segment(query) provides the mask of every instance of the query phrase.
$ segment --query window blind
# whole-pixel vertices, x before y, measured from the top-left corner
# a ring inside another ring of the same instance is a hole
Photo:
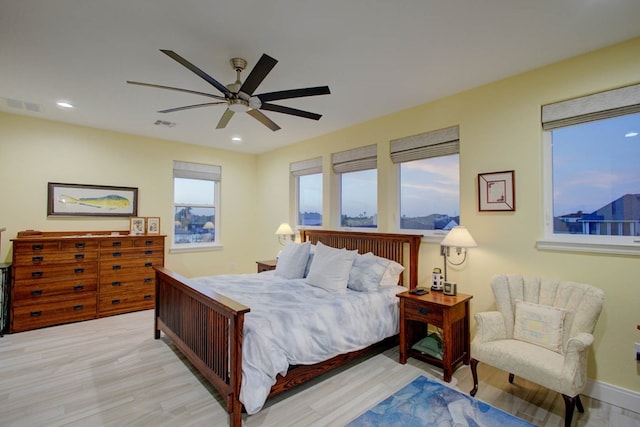
[[[221,166],[179,161],[174,161],[173,168],[174,178],[198,179],[202,180],[217,181],[221,181]]]
[[[377,168],[377,144],[361,147],[332,154],[332,162],[334,173],[341,173],[352,172]]]
[[[407,137],[391,140],[390,145],[390,155],[393,163],[398,163],[435,157],[450,155],[459,153],[459,125]]]
[[[640,84],[620,88],[542,106],[542,125],[544,130],[550,130],[572,125],[629,114],[640,112]]]
[[[290,163],[290,171],[293,176],[298,176],[309,175],[323,172],[322,171],[322,157],[319,157],[311,159],[295,162]]]

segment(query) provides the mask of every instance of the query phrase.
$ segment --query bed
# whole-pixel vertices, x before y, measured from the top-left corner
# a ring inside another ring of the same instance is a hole
[[[206,285],[206,280],[185,278],[165,268],[157,267],[156,274],[155,338],[159,340],[162,332],[174,343],[176,347],[212,385],[225,400],[230,426],[241,427],[243,404],[240,399],[243,376],[243,345],[246,316],[251,311],[250,307],[228,297]],[[418,258],[421,236],[417,235],[318,230],[301,230],[301,242],[308,242],[319,247],[345,248],[350,251],[357,250],[359,254],[371,253],[403,265],[405,270],[400,274],[400,284],[411,289],[417,287],[418,275]],[[342,353],[316,363],[289,366],[284,376],[278,374],[275,382],[267,394],[267,398],[290,389],[367,353],[382,350],[396,344],[395,335],[356,350]]]

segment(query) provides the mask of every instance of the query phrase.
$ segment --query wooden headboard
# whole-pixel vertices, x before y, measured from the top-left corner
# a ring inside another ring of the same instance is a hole
[[[411,289],[416,288],[418,283],[418,256],[422,236],[411,234],[399,234],[364,232],[339,231],[308,229],[302,229],[300,233],[302,242],[310,241],[313,245],[319,241],[328,246],[350,250],[357,250],[361,254],[371,252],[375,255],[395,261],[404,266],[409,275],[407,286]],[[400,283],[405,283],[403,276]]]

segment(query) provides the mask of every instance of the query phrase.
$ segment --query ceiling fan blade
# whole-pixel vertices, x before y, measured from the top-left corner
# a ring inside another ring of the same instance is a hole
[[[257,109],[251,109],[247,111],[247,113],[259,121],[273,131],[276,131],[280,129],[280,127]]]
[[[321,86],[319,87],[314,87],[299,89],[288,90],[273,92],[265,93],[257,95],[261,102],[265,102],[277,100],[288,99],[300,97],[304,97],[320,95],[330,94],[330,90],[328,86]]]
[[[185,110],[203,107],[222,104],[226,104],[226,102],[212,102],[210,103],[197,104],[186,106],[173,108],[164,110],[158,111],[158,113],[168,113]]]
[[[223,85],[196,66],[191,63],[173,51],[169,50],[164,50],[159,50],[176,61],[199,76],[212,85],[225,95],[230,95],[231,93],[227,87]]]
[[[220,129],[225,128],[228,123],[233,116],[234,115],[234,111],[228,108],[227,108],[217,124],[216,129]]]
[[[134,81],[127,81],[128,84],[137,85],[156,88],[165,89],[183,92],[199,95],[210,97],[216,99],[224,100],[227,99],[221,96],[202,92],[185,89],[154,84],[140,82]]]
[[[251,96],[255,90],[277,63],[278,61],[271,57],[265,54],[263,54],[243,83],[239,91]]]
[[[315,120],[319,120],[322,116],[322,115],[289,107],[273,104],[267,103],[263,103],[260,109],[271,111],[287,114]]]

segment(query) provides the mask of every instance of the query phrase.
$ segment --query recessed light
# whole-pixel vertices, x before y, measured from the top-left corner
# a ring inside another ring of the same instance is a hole
[[[630,137],[634,137],[638,135],[638,132],[629,132],[625,134],[625,137],[630,138]]]
[[[64,108],[74,108],[74,107],[71,103],[64,101],[59,101],[56,103],[59,107]]]
[[[242,138],[239,136],[233,136],[231,139],[232,141],[237,142],[242,142]]]

